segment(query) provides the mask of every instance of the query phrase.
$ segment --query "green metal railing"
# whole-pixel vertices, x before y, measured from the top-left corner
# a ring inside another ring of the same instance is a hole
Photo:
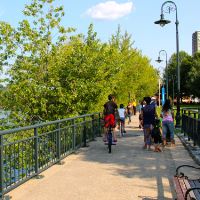
[[[182,111],[182,121],[181,132],[183,132],[185,137],[186,134],[188,138],[188,142],[191,138],[192,139],[194,147],[195,145],[199,145],[200,147],[200,109],[198,108],[183,108]]]
[[[102,131],[101,126],[101,113],[94,113],[92,114],[84,115],[76,117],[38,124],[30,126],[13,129],[10,130],[0,131],[0,199],[8,192],[20,185],[34,176],[36,176],[43,171],[55,164],[60,162],[61,160],[81,147],[86,146],[86,143],[94,139],[96,136],[100,136]]]

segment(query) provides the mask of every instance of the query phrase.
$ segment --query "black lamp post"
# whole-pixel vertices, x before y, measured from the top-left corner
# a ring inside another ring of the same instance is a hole
[[[178,27],[179,23],[177,13],[177,8],[176,4],[172,1],[167,1],[163,3],[161,7],[161,16],[160,20],[153,22],[156,24],[158,24],[162,26],[162,27],[170,22],[169,20],[165,20],[164,18],[163,9],[166,4],[170,4],[165,8],[167,8],[166,11],[168,13],[175,10],[176,12],[176,19],[175,23],[176,27],[176,59],[177,77],[177,105],[176,122],[176,126],[177,128],[180,127],[180,74],[179,57],[179,38]]]
[[[163,61],[163,60],[160,59],[161,53],[162,52],[164,52],[166,57],[166,67],[165,65],[166,73],[166,88],[167,96],[166,94],[168,100],[169,95],[168,92],[168,72],[167,59],[167,52],[164,50],[160,50],[159,53],[158,59],[155,61],[159,63]]]
[[[176,77],[176,75],[173,75],[168,78],[171,80],[168,80],[172,82],[171,86],[172,84],[172,102],[174,106],[174,92],[175,94],[174,89],[174,84]]]

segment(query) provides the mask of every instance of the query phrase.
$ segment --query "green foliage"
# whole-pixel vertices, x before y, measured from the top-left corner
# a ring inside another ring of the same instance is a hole
[[[189,85],[189,72],[191,68],[191,64],[192,60],[191,56],[186,53],[187,52],[181,51],[180,50],[179,56],[180,74],[181,95],[185,95],[186,96],[191,94],[191,91]],[[176,54],[173,54],[170,59],[169,61],[168,68],[169,86],[169,95],[172,96],[173,84],[173,80],[171,79],[174,79],[175,87],[174,89],[176,94],[177,90],[177,73],[176,58]],[[166,76],[165,77],[166,79]]]
[[[192,60],[192,66],[189,72],[190,83],[189,84],[190,89],[193,93],[194,96],[200,97],[200,92],[199,88],[200,82],[200,54],[199,52],[195,54]]]
[[[107,96],[111,93],[116,95],[118,103],[128,104],[128,94],[137,99],[141,99],[145,96],[150,95],[154,95],[157,90],[158,80],[157,72],[150,64],[149,59],[141,54],[141,52],[133,48],[133,43],[130,35],[126,32],[122,34],[119,26],[116,34],[111,36],[111,40],[107,43],[103,43],[99,40],[92,24],[88,27],[88,32],[86,36],[80,35],[66,36],[76,29],[70,28],[66,28],[60,25],[61,19],[64,14],[64,10],[62,6],[58,7],[53,7],[54,0],[41,0],[43,1],[32,0],[31,4],[25,6],[24,13],[26,20],[20,21],[17,30],[4,22],[0,22],[0,56],[1,66],[9,66],[8,74],[10,78],[5,88],[0,91],[1,98],[5,100],[1,103],[2,108],[6,110],[10,110],[13,122],[22,125],[32,124],[38,121],[49,121],[101,110],[103,105],[107,100]]]
[[[180,78],[181,92],[181,96],[188,96],[192,95],[196,97],[200,97],[199,87],[200,81],[200,53],[196,53],[193,57],[187,54],[186,52],[182,51],[181,51],[179,56],[180,58]],[[173,54],[170,59],[168,67],[169,83],[169,93],[172,97],[172,77],[174,77],[176,81],[177,74],[176,71],[176,54]],[[177,90],[177,84],[175,80],[175,93]]]

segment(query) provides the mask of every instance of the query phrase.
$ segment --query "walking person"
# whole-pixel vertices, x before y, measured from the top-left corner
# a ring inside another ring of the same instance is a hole
[[[140,102],[139,107],[139,128],[142,129],[143,127],[143,118],[141,112],[143,107],[145,106],[144,101],[140,101],[139,104]]]
[[[127,111],[128,121],[128,125],[131,121],[132,107],[132,106],[131,102],[129,102],[127,106]]]
[[[151,99],[150,97],[144,97],[144,102],[145,100],[146,104],[144,108],[142,108],[141,113],[141,114],[143,121],[144,138],[144,144],[143,148],[146,149],[146,147],[149,151],[151,147],[151,133],[155,119],[156,115],[157,117],[155,106],[150,105]]]
[[[167,133],[169,130],[170,136],[171,146],[174,146],[175,145],[174,134],[174,115],[173,110],[171,106],[171,104],[169,99],[166,99],[166,100],[162,108],[162,114],[161,112],[162,122],[162,126],[163,142],[164,147],[166,144],[166,139]]]
[[[132,103],[133,109],[133,114],[136,115],[136,100],[134,99]]]

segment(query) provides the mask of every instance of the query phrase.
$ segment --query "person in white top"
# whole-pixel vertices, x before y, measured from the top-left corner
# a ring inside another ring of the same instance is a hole
[[[120,108],[118,110],[120,121],[121,123],[120,124],[122,127],[122,136],[124,132],[125,133],[126,133],[125,128],[125,123],[126,111],[123,104],[120,104]]]

